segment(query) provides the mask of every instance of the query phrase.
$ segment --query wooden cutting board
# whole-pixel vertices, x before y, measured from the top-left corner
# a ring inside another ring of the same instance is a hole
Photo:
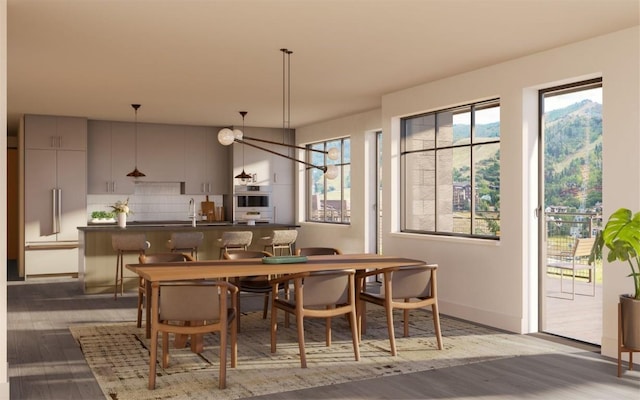
[[[213,217],[209,218],[207,217],[207,220],[215,220],[215,202],[209,201],[209,197],[207,195],[206,197],[206,201],[201,202],[201,207],[202,215],[204,215],[209,216],[210,215]]]

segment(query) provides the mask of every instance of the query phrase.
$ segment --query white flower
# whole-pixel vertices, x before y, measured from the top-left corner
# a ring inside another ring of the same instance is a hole
[[[114,211],[116,214],[119,213],[123,213],[128,214],[132,213],[128,205],[129,199],[128,197],[125,201],[120,201],[120,200],[115,203],[115,205],[110,205],[110,206]]]

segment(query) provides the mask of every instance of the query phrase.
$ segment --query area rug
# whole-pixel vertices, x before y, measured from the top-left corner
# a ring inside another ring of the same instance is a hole
[[[135,322],[93,325],[74,325],[69,328],[107,399],[121,400],[134,399],[235,399],[380,377],[455,366],[517,356],[555,352],[553,344],[522,335],[511,334],[441,315],[444,350],[438,350],[433,331],[432,313],[420,310],[412,311],[410,318],[410,338],[402,337],[401,314],[396,315],[396,336],[398,357],[391,357],[383,308],[371,307],[368,314],[368,328],[360,346],[361,361],[355,362],[348,324],[344,318],[335,318],[332,323],[333,339],[331,347],[325,347],[324,320],[305,319],[305,333],[308,368],[302,369],[300,365],[295,325],[288,328],[279,325],[277,350],[273,355],[270,351],[269,320],[262,320],[260,311],[242,315],[242,330],[238,338],[238,365],[236,369],[227,368],[227,389],[218,390],[217,336],[206,335],[204,352],[195,355],[188,349],[170,349],[170,364],[165,370],[158,364],[155,390],[148,390],[149,340],[144,337],[144,329],[136,328]]]

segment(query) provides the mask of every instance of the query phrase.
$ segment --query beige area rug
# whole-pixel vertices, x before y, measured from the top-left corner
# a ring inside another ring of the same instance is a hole
[[[305,319],[305,333],[308,369],[300,368],[295,324],[288,329],[279,324],[278,347],[274,355],[270,351],[269,320],[262,320],[260,311],[242,315],[242,329],[238,341],[238,365],[236,369],[227,368],[227,389],[218,390],[217,336],[207,334],[204,353],[197,355],[186,349],[170,349],[170,365],[165,369],[157,366],[156,390],[147,390],[148,377],[149,341],[144,336],[144,330],[135,327],[135,322],[94,325],[77,325],[69,327],[107,399],[235,399],[346,382],[481,362],[494,359],[555,352],[553,344],[523,335],[510,334],[458,320],[441,316],[444,350],[438,350],[433,331],[432,315],[426,311],[412,311],[410,319],[410,338],[402,338],[401,313],[395,315],[398,357],[391,357],[383,309],[371,306],[368,312],[368,329],[360,346],[361,361],[355,362],[347,321],[343,318],[335,318],[333,322],[333,340],[331,348],[324,345],[324,320]]]

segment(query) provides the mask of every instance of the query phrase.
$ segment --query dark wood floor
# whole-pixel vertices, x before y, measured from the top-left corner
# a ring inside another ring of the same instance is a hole
[[[370,380],[348,383],[260,397],[262,399],[428,399],[432,398],[533,399],[561,398],[566,399],[637,399],[640,394],[640,371],[626,372],[622,378],[617,378],[615,360],[599,356],[596,347],[567,347],[565,353],[513,358]],[[130,321],[135,319],[135,293],[130,293],[115,301],[108,295],[83,295],[75,279],[47,279],[8,283],[8,353],[11,399],[97,399],[103,396],[79,349],[67,329],[70,324],[84,322]],[[243,302],[243,306],[260,308],[262,297],[255,297]]]

